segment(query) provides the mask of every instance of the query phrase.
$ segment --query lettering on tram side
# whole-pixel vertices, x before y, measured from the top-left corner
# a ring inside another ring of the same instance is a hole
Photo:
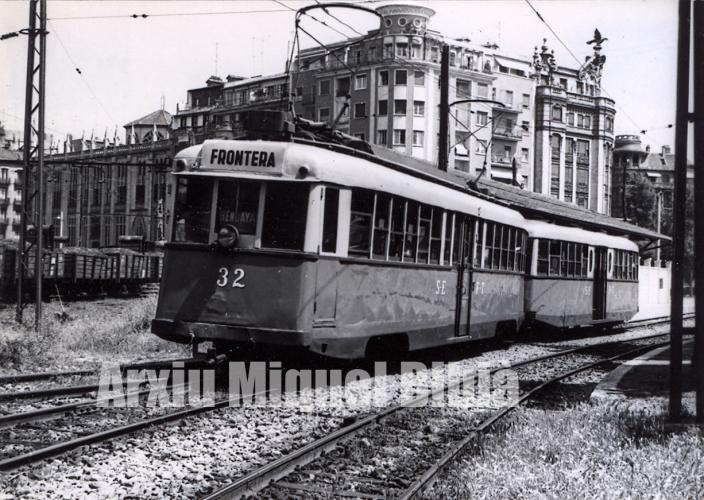
[[[270,153],[265,151],[253,151],[213,149],[211,152],[210,164],[238,166],[276,168],[274,152]]]
[[[243,288],[246,286],[243,282],[245,275],[245,271],[240,268],[235,268],[233,271],[233,277],[230,282],[229,271],[226,267],[221,267],[218,272],[219,272],[219,276],[216,283],[219,287],[226,287],[229,281],[232,288]]]
[[[436,281],[436,285],[435,294],[438,295],[445,295],[446,293],[446,280],[438,280]]]

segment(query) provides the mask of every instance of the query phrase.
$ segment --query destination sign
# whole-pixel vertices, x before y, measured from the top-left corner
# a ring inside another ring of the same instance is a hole
[[[281,172],[283,165],[283,146],[265,145],[260,142],[225,140],[212,140],[204,142],[201,154],[201,168],[252,171],[264,173],[270,173]]]

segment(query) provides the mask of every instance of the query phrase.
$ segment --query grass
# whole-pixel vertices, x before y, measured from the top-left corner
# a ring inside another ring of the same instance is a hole
[[[606,407],[582,404],[568,411],[555,411],[519,408],[493,435],[486,435],[474,450],[466,454],[427,495],[433,498],[561,498],[704,498],[704,437],[701,431],[694,429],[677,433],[666,433],[664,426],[665,409],[635,414]]]
[[[76,302],[64,304],[68,319],[63,321],[59,316],[63,311],[59,303],[44,304],[41,330],[37,332],[33,329],[34,313],[33,306],[25,309],[23,326],[14,321],[15,311],[13,306],[6,306],[0,310],[0,368],[24,370],[60,364],[68,364],[80,358],[100,361],[123,356],[143,356],[162,351],[184,352],[179,346],[162,341],[149,332],[150,321],[154,317],[156,308],[156,295],[143,298]]]

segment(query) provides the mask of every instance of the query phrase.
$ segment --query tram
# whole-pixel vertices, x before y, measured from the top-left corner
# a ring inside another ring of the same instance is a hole
[[[563,327],[597,321],[628,320],[638,299],[629,279],[619,279],[623,254],[630,257],[637,247],[625,239],[594,233],[526,219],[520,212],[444,173],[395,160],[364,144],[322,142],[305,134],[284,133],[259,140],[209,140],[178,155],[167,193],[167,230],[169,235],[153,333],[168,340],[197,345],[212,344],[217,354],[246,345],[298,346],[331,358],[360,358],[386,352],[405,351],[515,334],[527,318]],[[554,265],[561,271],[563,250],[553,254],[557,240],[565,242],[566,276],[551,273]],[[569,260],[586,251],[591,263],[581,264],[578,279]],[[602,297],[598,311],[590,316],[592,301],[579,300],[578,293]],[[561,305],[563,288],[575,293],[570,305]],[[580,293],[570,286],[577,279],[586,282]]]
[[[560,328],[569,328],[577,326],[610,325],[621,323],[630,319],[638,312],[638,278],[639,250],[636,244],[625,238],[589,231],[574,227],[566,227],[544,221],[529,220],[526,225],[529,234],[530,258],[525,285],[526,317],[528,321]]]

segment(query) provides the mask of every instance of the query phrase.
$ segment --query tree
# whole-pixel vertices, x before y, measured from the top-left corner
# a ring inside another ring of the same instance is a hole
[[[656,214],[657,216],[657,194],[650,181],[645,176],[637,175],[633,175],[626,187],[626,205],[628,219],[633,223],[639,226],[655,230],[657,225]]]

